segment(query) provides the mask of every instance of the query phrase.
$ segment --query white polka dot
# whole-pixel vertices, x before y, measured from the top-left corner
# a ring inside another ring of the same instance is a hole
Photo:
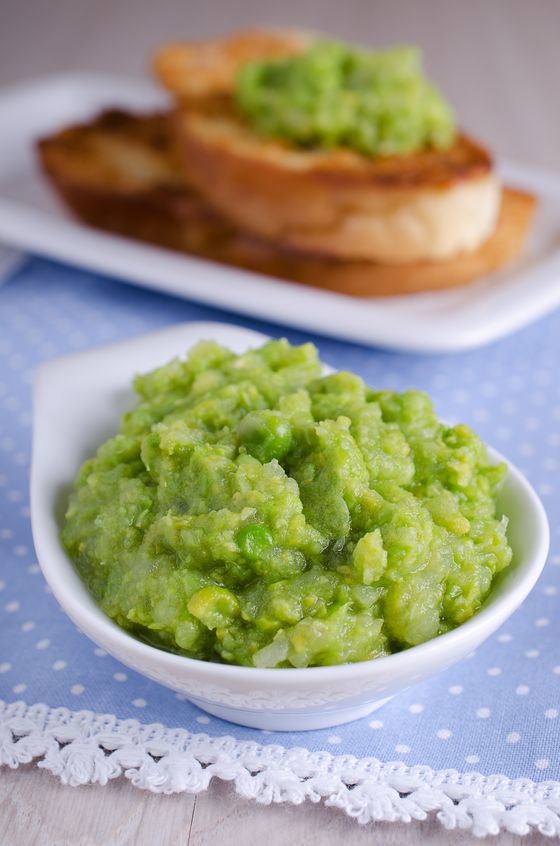
[[[535,763],[535,767],[540,770],[542,770],[547,769],[550,765],[550,763],[548,759],[544,758],[542,759],[538,759]]]
[[[500,675],[502,672],[501,668],[497,667],[492,667],[487,670],[487,675],[495,677],[496,676]]]
[[[544,391],[533,391],[529,397],[532,405],[544,405],[546,400],[546,395]]]
[[[23,498],[22,492],[14,489],[8,491],[6,495],[6,499],[11,502],[20,502]]]
[[[23,368],[25,364],[25,358],[21,355],[16,353],[8,358],[8,365],[11,369],[15,370],[19,370]]]
[[[513,640],[513,636],[511,634],[507,633],[503,633],[503,634],[498,635],[497,640],[501,643],[508,643],[512,641]]]
[[[9,540],[13,538],[13,530],[6,528],[2,528],[0,531],[0,538],[5,540]],[[0,477],[0,484],[5,484],[6,482],[5,477]]]
[[[513,745],[518,743],[520,739],[520,735],[519,733],[514,731],[509,733],[506,738],[506,742]]]
[[[476,716],[481,719],[485,719],[489,718],[491,714],[491,710],[489,708],[485,707],[481,707],[476,710]]]
[[[205,715],[201,715],[196,718],[196,721],[200,724],[210,724],[210,718]],[[329,743],[340,743],[342,739],[335,735],[330,735],[327,739]]]
[[[113,679],[118,682],[126,682],[128,678],[128,676],[123,672],[115,672],[113,675]]]
[[[20,683],[15,685],[12,689],[15,694],[19,694],[24,692],[27,688],[27,685],[24,683]]]
[[[533,374],[532,378],[534,383],[542,387],[545,387],[550,384],[551,380],[551,375],[549,371],[543,370],[538,370]],[[541,392],[533,392],[532,397],[533,401],[535,401],[535,397],[538,395],[548,399],[548,394]]]
[[[0,673],[5,673],[9,671],[12,667],[11,663],[7,662],[4,662],[0,663]]]
[[[40,568],[38,564],[34,563],[28,567],[28,572],[33,575],[37,574],[40,572]]]
[[[479,763],[480,759],[479,756],[475,755],[469,755],[465,757],[465,762],[472,765]]]
[[[50,640],[48,639],[40,639],[36,644],[36,649],[40,650],[44,650],[50,646]]]
[[[397,744],[395,747],[395,751],[400,754],[406,754],[410,752],[411,751],[409,746],[405,744]]]
[[[140,708],[144,708],[147,704],[145,700],[141,698],[137,698],[133,700],[132,699],[132,703],[135,707]]]
[[[442,373],[435,373],[432,377],[431,381],[434,388],[446,388],[449,383],[446,376]]]
[[[417,703],[413,704],[411,704],[408,709],[410,713],[415,714],[421,713],[424,709],[424,705]]]
[[[97,657],[106,657],[108,653],[104,650],[100,648],[95,648],[94,651],[93,649],[94,653]]]
[[[28,632],[34,629],[36,624],[32,621],[28,621],[24,623],[23,623],[20,629],[24,632]]]
[[[518,405],[515,401],[507,399],[501,405],[501,409],[504,413],[509,415],[514,413],[517,411]]]
[[[515,692],[518,696],[524,696],[528,694],[530,689],[529,686],[525,685],[518,685],[520,686],[516,687]]]
[[[554,669],[551,671],[555,674],[560,674],[560,665],[556,665],[556,666],[552,668]]]
[[[11,613],[16,612],[20,609],[20,605],[19,601],[15,600],[8,603],[4,606],[6,612],[7,612]]]
[[[525,656],[528,658],[535,658],[539,657],[540,653],[539,650],[534,649],[530,649],[525,652]]]
[[[399,382],[400,381],[399,376],[399,374],[394,372],[389,372],[383,375],[385,379],[387,384],[392,385]]]
[[[43,339],[43,333],[39,328],[33,328],[26,332],[25,336],[27,341],[31,344],[35,344]]]
[[[379,729],[383,728],[384,722],[376,719],[369,722],[369,727],[373,729]]]
[[[555,458],[546,458],[543,462],[543,468],[548,471],[554,472],[558,470],[559,466],[560,466],[558,460]]]
[[[484,422],[488,420],[489,414],[487,410],[483,408],[473,410],[473,418],[478,422]]]
[[[62,660],[58,660],[53,663],[52,668],[53,670],[58,671],[65,669],[67,665],[66,661]]]
[[[502,440],[506,440],[510,439],[511,435],[511,430],[507,427],[503,426],[499,426],[496,430],[496,437]]]
[[[114,326],[108,323],[104,323],[98,327],[98,331],[101,336],[106,337],[111,337],[116,334],[116,330]]]
[[[496,387],[493,383],[487,382],[481,384],[479,390],[481,395],[487,397],[494,397],[498,391]]]
[[[550,708],[552,709],[547,709],[544,713],[545,717],[548,719],[556,719],[558,716],[559,711],[554,708]]]
[[[463,687],[459,685],[454,685],[450,687],[449,688],[449,692],[453,695],[460,695],[463,691]]]
[[[522,456],[526,457],[530,457],[534,455],[535,451],[535,446],[531,443],[526,442],[519,445],[519,452]]]
[[[2,591],[4,590],[6,586],[6,582],[2,579],[0,579],[0,591]]]
[[[328,743],[331,744],[335,744],[333,745],[339,744],[342,742],[342,738],[340,736],[336,735],[329,735],[327,739]],[[201,718],[197,718],[197,721],[201,722]]]
[[[545,496],[549,496],[554,492],[554,488],[551,484],[547,483],[542,483],[536,487],[540,495]]]
[[[78,332],[73,332],[68,338],[69,343],[73,346],[82,346],[87,343],[87,339],[82,333]]]
[[[541,424],[540,418],[533,416],[529,416],[524,421],[524,426],[529,430],[533,431],[539,428]]]
[[[8,362],[8,367],[12,370],[21,370],[25,365],[25,358],[19,353],[15,353],[9,357]]]
[[[70,692],[75,695],[79,695],[83,693],[85,689],[84,685],[79,684],[71,685]]]
[[[19,557],[22,557],[28,554],[28,549],[26,546],[22,545],[18,545],[14,547],[14,554]]]
[[[549,625],[550,621],[548,618],[543,617],[535,620],[535,626],[538,627],[545,627]]]
[[[543,588],[543,594],[549,596],[553,596],[557,595],[558,590],[556,586],[554,585],[548,585]]]
[[[466,390],[461,388],[457,388],[451,392],[450,396],[452,401],[461,404],[467,402],[469,398],[469,394]]]
[[[40,346],[39,351],[42,358],[49,358],[55,355],[56,351],[55,346],[51,343],[45,343]]]
[[[437,737],[443,740],[447,740],[448,739],[452,736],[452,732],[448,729],[442,728],[443,729],[439,729],[436,733]]]

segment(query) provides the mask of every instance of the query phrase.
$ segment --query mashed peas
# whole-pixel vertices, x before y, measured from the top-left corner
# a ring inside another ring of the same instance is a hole
[[[343,372],[323,377],[316,349],[310,344],[292,348],[286,341],[273,341],[240,356],[211,342],[200,343],[187,355],[134,380],[139,403],[124,416],[119,432],[82,466],[70,500],[62,535],[65,546],[100,607],[122,627],[157,646],[195,658],[261,667],[329,665],[370,659],[422,643],[464,622],[476,612],[490,591],[494,576],[511,562],[504,518],[496,518],[495,497],[505,467],[490,465],[484,445],[466,425],[448,427],[438,422],[427,395],[412,390],[401,394],[372,390],[356,375]]]
[[[455,136],[454,120],[449,106],[423,73],[420,51],[408,47],[394,48],[375,52],[349,47],[339,42],[315,42],[305,53],[291,57],[251,63],[241,68],[236,81],[235,98],[240,112],[257,131],[306,147],[349,147],[368,157],[408,153],[427,147],[444,148],[450,146]]]

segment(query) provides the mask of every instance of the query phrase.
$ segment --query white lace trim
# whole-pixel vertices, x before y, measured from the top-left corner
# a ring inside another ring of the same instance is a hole
[[[304,749],[237,741],[230,736],[215,738],[157,724],[145,725],[135,720],[120,720],[113,716],[17,702],[8,705],[0,700],[0,763],[14,768],[38,758],[38,765],[59,777],[62,783],[75,786],[90,783],[106,784],[109,780],[123,775],[136,787],[157,793],[202,792],[214,777],[233,782],[239,794],[263,804],[282,802],[298,804],[308,800],[339,808],[359,822],[424,820],[432,812],[447,829],[468,829],[479,837],[505,830],[521,836],[535,829],[547,836],[560,835],[560,782],[536,782],[526,779],[511,780],[502,775],[486,777],[477,773],[461,774],[454,770],[435,771],[425,766],[409,767],[400,762],[382,763],[373,758],[359,759],[349,755],[334,756],[326,752],[314,753]]]

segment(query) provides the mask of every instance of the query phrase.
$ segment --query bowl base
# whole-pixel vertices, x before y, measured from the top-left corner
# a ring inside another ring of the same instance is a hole
[[[256,711],[248,709],[243,709],[212,703],[189,696],[190,701],[198,707],[208,713],[223,720],[247,727],[271,731],[295,732],[328,728],[350,722],[367,716],[389,701],[392,697],[388,697],[363,704],[323,711],[311,711],[307,709],[284,711]]]

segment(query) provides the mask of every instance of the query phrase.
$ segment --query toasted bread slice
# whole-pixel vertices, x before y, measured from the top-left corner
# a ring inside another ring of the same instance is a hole
[[[168,115],[156,114],[137,116],[118,109],[102,112],[92,123],[72,126],[38,142],[37,148],[42,167],[63,200],[79,218],[96,227],[176,249],[196,251],[198,242],[206,239],[206,217],[214,220],[216,216],[189,187],[176,161],[173,140]]]
[[[355,296],[383,296],[458,286],[491,272],[517,256],[522,249],[535,206],[534,197],[506,188],[496,231],[480,249],[462,258],[448,261],[415,263],[404,266],[323,258],[284,249],[246,234],[215,213],[187,183],[176,163],[167,115],[135,116],[118,111],[105,112],[89,124],[71,127],[39,142],[38,151],[43,168],[57,191],[77,217],[96,227],[238,267]]]
[[[177,97],[177,133],[183,144],[185,167],[205,199],[234,224],[281,246],[333,257],[399,263],[444,259],[476,249],[494,231],[502,196],[489,153],[479,144],[461,133],[448,151],[427,149],[408,155],[370,158],[347,149],[306,150],[257,134],[236,110],[233,98],[235,75],[244,62],[297,52],[310,43],[311,35],[246,32],[216,41],[176,44],[162,48],[153,62],[157,77]]]
[[[277,141],[261,140],[225,107],[221,113],[190,109],[181,111],[177,116],[178,133],[184,146],[185,165],[196,187],[209,203],[233,223],[281,246],[332,257],[399,263],[444,259],[476,249],[494,230],[502,194],[485,150],[465,136],[460,136],[449,152],[427,150],[412,155],[370,160],[344,149],[331,152],[294,150]]]

